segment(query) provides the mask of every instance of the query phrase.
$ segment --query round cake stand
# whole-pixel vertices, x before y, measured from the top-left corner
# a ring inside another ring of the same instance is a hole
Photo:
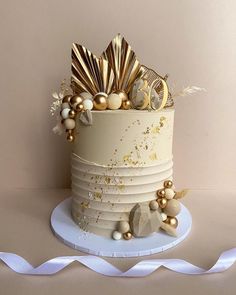
[[[54,233],[62,242],[71,247],[86,253],[100,256],[113,257],[137,257],[162,252],[175,246],[184,240],[190,232],[192,221],[191,215],[187,208],[182,205],[181,212],[178,216],[179,224],[177,229],[178,237],[172,237],[161,231],[144,238],[134,238],[130,240],[120,240],[116,241],[111,238],[107,238],[83,231],[78,226],[73,220],[71,216],[71,198],[68,198],[60,203],[53,211],[51,217],[51,225]]]

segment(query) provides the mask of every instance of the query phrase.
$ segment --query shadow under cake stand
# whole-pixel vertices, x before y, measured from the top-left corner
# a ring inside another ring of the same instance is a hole
[[[130,240],[124,240],[122,239],[117,241],[110,238],[100,236],[81,230],[77,224],[73,220],[71,216],[71,204],[72,198],[68,198],[60,203],[53,211],[51,217],[51,224],[54,234],[65,244],[75,249],[89,254],[108,257],[135,257],[149,255],[156,253],[162,252],[175,246],[184,240],[190,232],[192,221],[191,215],[187,208],[181,203],[181,211],[178,217],[179,224],[177,229],[178,237],[172,237],[161,231],[144,238],[134,238]]]

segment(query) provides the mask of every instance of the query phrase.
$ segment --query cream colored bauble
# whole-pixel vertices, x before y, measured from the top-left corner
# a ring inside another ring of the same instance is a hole
[[[153,210],[157,210],[159,207],[159,205],[157,201],[156,200],[152,200],[149,204],[150,209]]]
[[[115,93],[113,93],[109,95],[107,99],[108,107],[108,108],[112,110],[116,110],[120,108],[122,104],[122,100],[120,96],[117,94]]]
[[[113,231],[112,236],[113,239],[116,240],[120,240],[122,238],[122,234],[121,233],[117,231]]]
[[[75,128],[75,121],[72,119],[68,119],[70,118],[66,119],[64,122],[64,125],[67,130],[71,130]]]
[[[120,221],[118,225],[118,231],[123,234],[124,233],[128,232],[130,230],[130,226],[128,222],[126,221]]]
[[[168,201],[166,206],[163,211],[169,216],[173,217],[177,215],[178,215],[181,210],[180,202],[178,200],[172,199]]]
[[[66,108],[61,111],[61,116],[63,119],[67,119],[69,116],[70,108]]]
[[[170,188],[166,188],[165,191],[165,197],[169,200],[174,198],[175,194],[174,190]]]
[[[93,103],[91,99],[85,99],[82,104],[83,104],[84,110],[92,110],[93,108]]]

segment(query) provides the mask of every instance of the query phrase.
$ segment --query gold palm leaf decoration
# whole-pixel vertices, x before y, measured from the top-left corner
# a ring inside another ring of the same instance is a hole
[[[165,107],[170,107],[174,105],[173,100],[169,91],[168,88],[166,81],[169,75],[165,75],[165,77],[163,77],[158,74],[153,70],[146,67],[147,66],[142,65],[141,69],[142,75],[142,79],[146,80],[150,89],[149,97],[150,101],[150,107],[154,109],[157,109]],[[151,101],[151,90],[154,89],[159,97],[160,101],[160,105],[157,107],[154,102]]]
[[[136,58],[136,55],[127,42],[119,33],[111,42],[104,53],[102,55],[103,58],[107,60],[113,70],[115,78],[114,85],[114,90],[122,90],[128,93],[134,82],[141,74],[140,69],[141,71],[141,66],[139,62]]]
[[[114,74],[112,69],[107,61],[103,57],[98,58],[83,46],[74,43],[72,47],[72,69],[71,86],[74,92],[75,93],[88,92],[94,95],[99,92],[104,92],[108,94],[112,92],[114,80]]]

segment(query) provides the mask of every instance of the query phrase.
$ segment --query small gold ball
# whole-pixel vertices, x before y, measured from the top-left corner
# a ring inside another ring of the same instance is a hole
[[[132,236],[131,232],[127,232],[123,234],[123,237],[125,240],[129,240],[133,237]]]
[[[69,112],[69,118],[73,119],[74,117],[75,119],[76,114],[75,110],[71,109]]]
[[[79,112],[83,111],[84,107],[82,103],[80,103],[76,105],[76,111]]]
[[[164,183],[164,187],[167,188],[171,188],[173,186],[173,182],[170,180],[166,180]]]
[[[74,136],[72,134],[68,134],[67,137],[67,141],[69,142],[73,142],[74,140]]]
[[[175,228],[177,228],[178,224],[178,219],[175,217],[170,217],[168,216],[166,220],[164,222]]]
[[[123,102],[124,101],[128,100],[128,95],[126,94],[127,93],[121,90],[115,91],[116,95],[117,93]]]
[[[122,109],[127,110],[131,108],[132,106],[132,104],[130,100],[126,100],[122,102]]]
[[[107,103],[107,94],[103,93],[97,93],[94,97],[93,102],[94,108],[97,110],[106,110],[108,104]]]
[[[160,197],[165,197],[165,190],[163,189],[157,191],[157,196]]]
[[[77,105],[82,103],[83,99],[80,95],[75,95],[73,96],[72,96],[70,100],[70,105],[74,108],[72,109],[76,110]]]
[[[166,207],[167,203],[168,202],[166,198],[163,197],[157,200],[157,201],[160,207],[161,209],[162,207],[162,209]]]
[[[62,99],[62,103],[69,103],[72,96],[73,95],[67,95]]]

